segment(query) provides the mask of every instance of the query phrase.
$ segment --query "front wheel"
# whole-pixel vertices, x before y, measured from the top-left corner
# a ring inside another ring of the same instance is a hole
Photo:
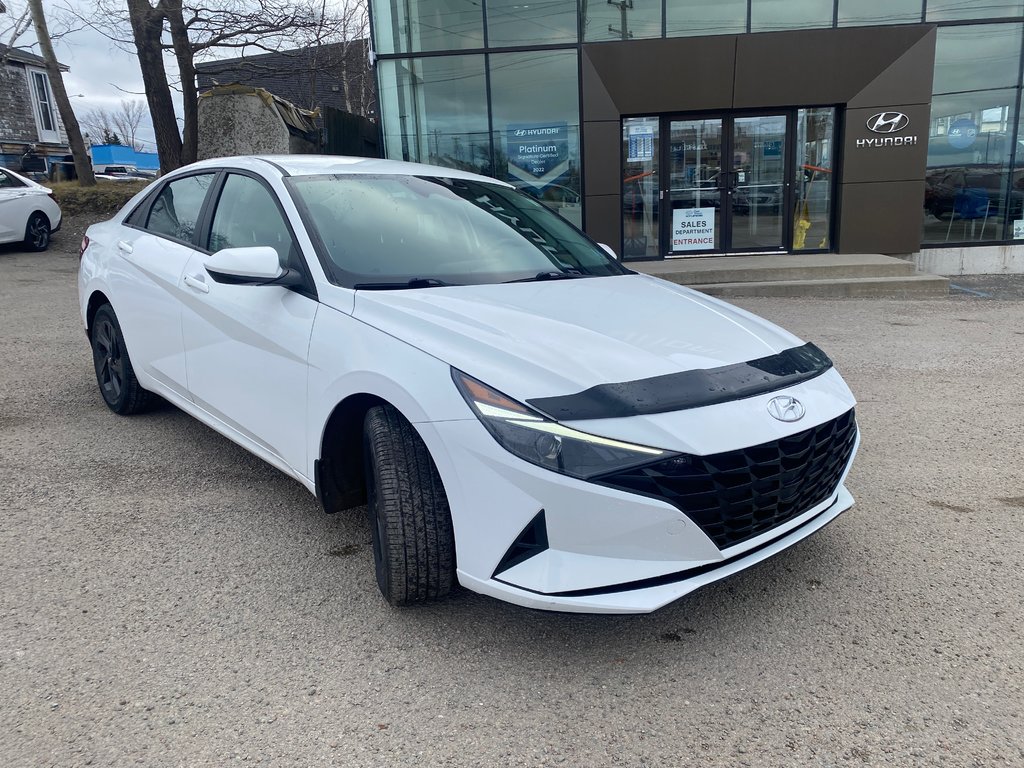
[[[50,243],[51,235],[50,223],[47,217],[41,212],[35,212],[30,217],[26,226],[26,233],[24,241],[25,245],[28,250],[38,252],[45,251],[48,247]]]
[[[95,314],[90,331],[95,370],[101,395],[109,408],[120,415],[129,415],[145,411],[150,405],[154,396],[142,388],[137,379],[128,353],[117,317],[109,304],[103,304]]]
[[[367,413],[364,424],[364,454],[368,512],[372,535],[376,577],[381,593],[393,605],[399,606],[444,597],[454,585],[455,547],[451,515],[444,487],[426,446],[412,425],[391,405],[372,407]]]

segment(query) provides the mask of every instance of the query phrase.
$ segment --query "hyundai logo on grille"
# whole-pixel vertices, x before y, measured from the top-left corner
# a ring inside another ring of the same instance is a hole
[[[876,133],[893,133],[901,131],[909,125],[909,117],[902,113],[888,111],[875,114],[868,119],[866,123],[869,130]]]
[[[785,396],[779,396],[771,399],[768,403],[767,409],[770,415],[778,420],[785,422],[795,422],[801,419],[805,414],[805,409],[801,402],[793,397]]]

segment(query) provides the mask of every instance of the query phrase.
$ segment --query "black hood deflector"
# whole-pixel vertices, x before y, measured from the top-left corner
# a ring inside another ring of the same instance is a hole
[[[746,362],[709,369],[688,371],[625,382],[598,385],[575,394],[527,400],[528,404],[552,418],[561,421],[615,418],[654,414],[714,405],[747,398],[789,387],[819,376],[833,366],[831,360],[814,344],[809,343],[773,355]]]

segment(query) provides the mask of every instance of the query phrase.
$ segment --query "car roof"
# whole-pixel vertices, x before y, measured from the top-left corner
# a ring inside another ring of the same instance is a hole
[[[384,159],[327,155],[261,155],[215,158],[198,162],[177,171],[212,167],[221,168],[230,167],[266,171],[266,164],[270,164],[285,174],[295,176],[327,174],[410,175],[465,179],[511,186],[504,182],[477,174],[452,168],[416,163]]]

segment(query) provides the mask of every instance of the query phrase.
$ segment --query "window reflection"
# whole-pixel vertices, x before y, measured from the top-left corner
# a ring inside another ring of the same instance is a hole
[[[796,187],[793,238],[793,250],[826,249],[830,248],[829,233],[832,205],[835,109],[831,108],[798,109],[796,145]]]
[[[623,222],[623,258],[654,258],[661,255],[659,236],[659,176],[658,172],[659,152],[659,120],[656,116],[622,119],[622,156],[623,178],[622,194]]]
[[[751,0],[751,32],[758,32],[808,28],[829,27],[833,25],[833,0]]]
[[[747,0],[666,0],[666,33],[668,37],[742,33],[746,31]]]
[[[482,0],[372,0],[376,48],[381,53],[397,53],[482,48],[484,44],[483,27]]]
[[[574,51],[539,51],[524,53],[493,54],[490,58],[493,141],[495,155],[494,176],[512,183],[522,191],[541,201],[577,226],[582,226],[582,207],[580,181],[578,78],[577,56]],[[542,81],[544,88],[536,87]]]
[[[428,163],[488,174],[491,170],[483,55],[463,55],[415,59],[380,61],[382,89],[380,93],[387,157]]]
[[[1024,194],[1017,178],[1011,182],[1009,171],[1015,116],[1016,92],[1012,89],[933,97],[925,188],[925,212],[923,241],[927,243],[947,243],[1003,240],[1005,222],[1021,218],[1021,204]]]
[[[920,22],[922,18],[922,0],[840,0],[838,11],[838,26],[854,26],[911,23]]]
[[[1017,83],[1022,31],[1022,24],[994,24],[942,27],[938,29],[933,87],[933,93],[950,93],[1012,86]]]
[[[662,0],[589,0],[583,7],[583,29],[585,41],[621,40],[660,37],[662,32]]]
[[[488,47],[498,47],[520,45],[533,45],[576,42],[578,11],[576,2],[563,0],[487,0],[488,38]]]
[[[994,18],[1024,15],[1024,1],[1016,0],[928,0],[926,21],[937,21],[963,19]]]

